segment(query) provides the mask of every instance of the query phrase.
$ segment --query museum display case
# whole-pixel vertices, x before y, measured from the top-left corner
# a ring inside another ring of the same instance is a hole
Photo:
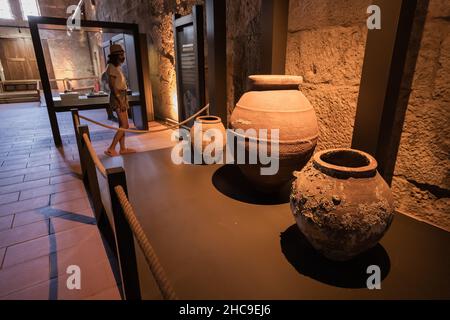
[[[56,116],[56,112],[67,112],[74,108],[83,110],[90,109],[107,109],[109,105],[109,90],[104,74],[109,54],[109,47],[113,44],[119,44],[124,48],[126,59],[122,67],[128,87],[128,97],[131,113],[131,117],[137,128],[148,129],[145,92],[143,81],[143,74],[139,38],[139,33],[137,25],[83,20],[77,28],[69,28],[65,19],[46,17],[30,17],[29,21],[31,34],[36,55],[45,99],[45,105],[48,110],[54,138],[56,145],[62,145]]]

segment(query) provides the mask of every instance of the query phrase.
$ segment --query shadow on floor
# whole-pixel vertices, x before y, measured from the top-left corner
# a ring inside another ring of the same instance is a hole
[[[287,182],[278,192],[271,194],[262,193],[254,189],[251,183],[246,180],[245,176],[242,174],[237,165],[224,165],[215,172],[212,178],[213,184],[217,190],[226,196],[239,201],[251,204],[262,205],[275,205],[289,203],[290,190],[291,184]]]
[[[58,252],[56,231],[51,218],[57,218],[77,222],[82,224],[86,224],[95,225],[96,223],[95,218],[70,212],[60,210],[51,208],[43,208],[38,211],[46,218],[44,219],[49,219],[49,241],[50,255],[49,253],[50,268],[49,273],[50,277],[49,294],[48,293],[49,300],[58,300],[58,283],[57,279],[59,275],[58,264]]]
[[[381,270],[381,280],[385,279],[389,273],[390,269],[390,260],[388,255],[384,248],[379,244],[373,248],[346,262],[337,262],[329,260],[318,253],[309,243],[296,224],[294,224],[281,234],[281,239],[280,239],[282,251],[289,263],[301,274],[326,284],[343,288],[367,288],[366,282],[370,275],[366,272],[368,266],[373,265],[379,266]]]

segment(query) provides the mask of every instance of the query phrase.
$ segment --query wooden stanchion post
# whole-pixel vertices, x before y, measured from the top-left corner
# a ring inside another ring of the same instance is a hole
[[[123,168],[113,168],[107,170],[108,183],[111,200],[111,204],[114,222],[114,227],[117,252],[119,263],[122,282],[123,293],[126,300],[140,300],[141,296],[136,257],[134,242],[134,237],[131,229],[126,219],[121,205],[114,188],[119,185],[122,186],[127,195],[126,177]]]

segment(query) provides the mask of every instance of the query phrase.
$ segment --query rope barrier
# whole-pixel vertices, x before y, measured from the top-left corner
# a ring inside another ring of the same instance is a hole
[[[119,185],[114,188],[126,218],[137,241],[141,249],[143,250],[145,258],[154,276],[160,290],[165,300],[176,300],[177,298],[173,289],[167,278],[165,273],[154,250],[144,232],[138,220],[122,186]]]
[[[152,133],[166,131],[181,126],[186,123],[190,121],[196,117],[209,108],[209,103],[206,106],[190,117],[182,122],[162,129],[152,130],[153,131],[147,130],[140,130],[119,128],[107,125],[86,117],[78,114],[75,118],[76,124],[78,127],[80,124],[80,118],[97,125],[105,128],[114,130],[119,131],[144,134],[142,133]],[[107,176],[105,168],[99,159],[95,151],[92,146],[91,142],[87,134],[83,134],[83,138],[96,167],[97,167],[101,174],[106,178]]]
[[[83,135],[83,139],[94,163],[97,168],[104,178],[107,178],[107,175],[106,170],[104,166],[98,157],[95,151],[87,134],[85,132]]]
[[[80,122],[79,115],[75,115],[74,120],[75,118],[75,130],[78,130],[79,125],[80,127]]]
[[[152,130],[147,130],[127,129],[110,126],[94,120],[81,115],[78,117],[94,124],[105,128],[108,129],[125,132],[142,134],[160,132],[170,130],[181,126],[190,121],[196,117],[209,108],[209,104],[206,105],[206,106],[196,113],[187,119],[182,122],[162,129]]]

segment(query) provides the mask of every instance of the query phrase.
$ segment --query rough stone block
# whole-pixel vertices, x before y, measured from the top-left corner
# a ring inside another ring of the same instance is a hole
[[[358,86],[348,86],[336,87],[328,85],[321,85],[317,86],[302,86],[301,90],[310,101],[317,115],[319,126],[319,139],[316,151],[330,148],[345,147],[350,147],[356,111],[356,106],[359,88]]]
[[[367,8],[374,1],[366,0],[291,0],[289,8],[289,18],[288,27],[289,31],[294,31],[316,29],[320,29],[325,27],[338,26],[365,25],[368,16],[367,12]]]
[[[351,27],[339,27],[297,32],[297,33],[288,33],[286,67],[286,73],[294,75],[303,75],[305,82],[316,83],[327,83],[336,85],[347,84],[359,84],[361,76],[367,32],[366,28],[355,26]]]

